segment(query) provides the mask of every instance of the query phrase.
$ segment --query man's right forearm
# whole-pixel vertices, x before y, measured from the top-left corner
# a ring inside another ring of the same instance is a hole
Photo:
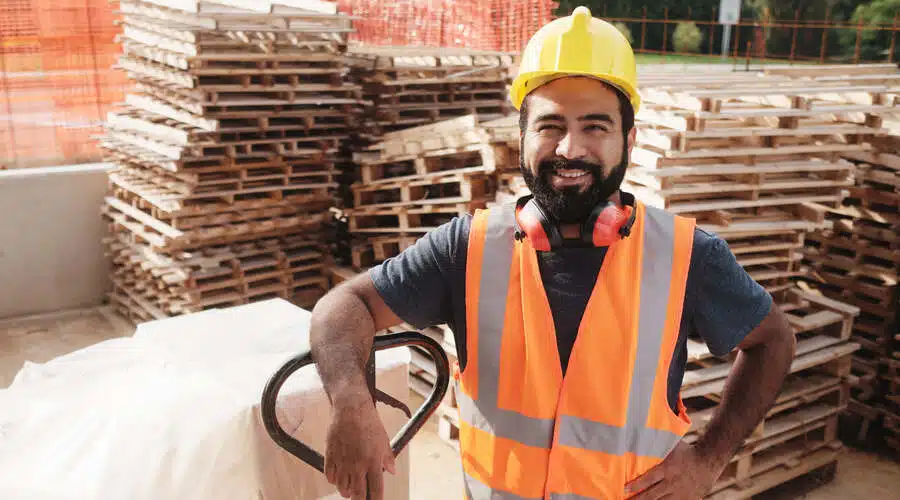
[[[371,404],[371,397],[368,390],[365,373],[366,364],[371,352],[375,331],[375,321],[363,298],[356,294],[348,287],[338,287],[321,299],[313,309],[310,330],[311,352],[326,393],[335,409],[357,408],[362,404]]]

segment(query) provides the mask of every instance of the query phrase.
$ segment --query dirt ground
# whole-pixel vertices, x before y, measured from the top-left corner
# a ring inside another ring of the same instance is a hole
[[[107,339],[131,334],[134,329],[128,322],[108,310],[102,308],[67,312],[61,315],[9,320],[0,320],[0,388],[8,387],[25,361],[44,362],[61,355]],[[807,478],[784,485],[756,497],[771,500],[806,499],[811,500],[832,500],[858,498],[878,499],[895,498],[900,486],[900,457],[894,460],[848,447],[839,462],[834,479],[825,484],[817,485]],[[409,448],[411,456],[411,500],[459,500],[462,491],[461,468],[456,450],[437,435],[437,422],[432,419],[412,441]],[[420,405],[423,399],[411,392],[411,405]]]

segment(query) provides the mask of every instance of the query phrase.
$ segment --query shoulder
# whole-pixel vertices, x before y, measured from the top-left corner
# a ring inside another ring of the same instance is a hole
[[[686,311],[692,323],[714,354],[724,354],[732,349],[751,331],[758,326],[767,314],[773,302],[770,294],[750,274],[741,264],[725,239],[713,233],[696,228],[686,291],[686,302],[690,301],[690,308]]]
[[[698,226],[696,226],[694,230],[692,249],[692,268],[695,262],[699,265],[706,258],[711,256],[716,257],[721,257],[725,253],[733,255],[726,241],[721,237]]]
[[[452,319],[452,307],[455,291],[464,280],[468,234],[471,221],[470,215],[459,215],[424,234],[412,245],[369,270],[374,286],[390,309],[399,317],[416,327],[445,323]]]

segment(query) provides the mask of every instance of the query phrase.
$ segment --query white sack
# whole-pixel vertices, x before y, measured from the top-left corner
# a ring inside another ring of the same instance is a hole
[[[27,363],[7,390],[0,390],[0,500],[233,500],[310,499],[328,496],[335,491],[319,472],[277,447],[265,431],[259,412],[259,403],[266,381],[289,358],[308,348],[309,313],[283,300],[279,299],[222,310],[214,310],[141,324],[132,338],[112,339],[41,364]],[[322,453],[331,411],[313,365],[296,372],[284,385],[279,396],[279,421],[288,432]],[[381,350],[376,357],[378,388],[402,401],[408,403],[408,349]],[[386,472],[387,499],[408,498],[408,452],[398,459],[397,477]],[[401,411],[379,404],[378,409],[391,437],[407,419]]]

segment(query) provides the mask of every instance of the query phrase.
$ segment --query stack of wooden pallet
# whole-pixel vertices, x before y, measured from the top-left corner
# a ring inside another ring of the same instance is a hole
[[[395,255],[438,226],[456,217],[486,206],[495,199],[498,172],[507,170],[517,157],[509,145],[517,133],[517,126],[509,118],[483,121],[475,114],[387,133],[368,151],[355,155],[360,167],[360,180],[352,186],[353,198],[352,208],[344,210],[352,240],[352,264],[358,271]]]
[[[892,357],[885,360],[886,368],[883,378],[885,386],[885,401],[882,409],[884,417],[883,427],[887,432],[885,442],[895,450],[900,453],[900,312],[898,312],[894,332],[894,341]],[[900,311],[900,302],[896,306]]]
[[[518,124],[516,115],[487,120],[477,113],[385,133],[379,142],[354,156],[360,170],[358,181],[352,185],[353,198],[352,207],[343,211],[351,238],[349,266],[334,268],[333,286],[399,253],[430,231],[453,218],[496,203],[503,196],[502,189],[518,169]],[[425,352],[413,347],[410,375],[412,389],[427,398],[437,377],[434,364]],[[456,407],[452,387],[437,413],[440,433],[453,444],[456,430]],[[442,344],[452,362],[457,358],[453,334],[445,324],[421,330]],[[415,330],[411,325],[403,324],[388,331]]]
[[[111,299],[133,320],[145,320],[279,296],[309,306],[326,290],[328,209],[334,205],[334,155],[363,105],[360,87],[346,82],[345,40],[352,28],[344,16],[275,5],[271,2],[216,1],[122,0],[123,25],[121,65],[136,86],[119,108],[110,113],[101,144],[114,168],[109,177],[111,189],[102,212],[110,222],[109,253],[114,265]]]
[[[853,399],[847,419],[849,429],[855,432],[853,439],[861,443],[880,441],[878,433],[868,435],[871,427],[877,428],[883,412],[890,408],[890,391],[898,387],[890,381],[892,369],[900,359],[893,359],[894,337],[898,327],[897,316],[900,305],[900,191],[900,135],[891,140],[872,140],[873,145],[890,145],[890,149],[846,155],[855,164],[856,184],[842,207],[828,209],[827,215],[833,223],[832,228],[807,235],[806,262],[810,269],[809,282],[826,296],[860,307],[861,313],[855,325],[853,337],[863,348],[853,356]]]
[[[878,102],[889,89],[886,85],[848,85],[841,82],[806,82],[786,76],[722,73],[695,75],[643,74],[641,79],[644,106],[637,117],[639,133],[626,183],[643,201],[679,214],[696,217],[699,224],[727,239],[740,260],[754,278],[780,297],[793,285],[793,278],[804,275],[801,265],[804,236],[810,232],[831,226],[821,208],[840,206],[853,182],[852,164],[842,156],[847,153],[863,153],[872,149],[863,139],[884,132],[877,124],[879,116],[896,108]],[[870,103],[842,102],[844,95],[867,95]]]
[[[900,72],[896,65],[865,65],[855,67],[829,66],[778,68],[765,71],[770,76],[789,77],[800,85],[837,85],[854,90],[830,95],[831,101],[842,104],[879,106],[879,111],[866,118],[867,124],[882,127],[879,134],[860,137],[858,143],[866,146],[865,150],[845,151],[840,156],[852,164],[854,182],[841,206],[824,208],[831,227],[807,234],[804,263],[811,270],[806,276],[807,282],[825,296],[851,304],[861,310],[855,323],[852,339],[862,347],[852,356],[852,399],[845,415],[847,438],[861,444],[883,442],[880,433],[869,431],[879,428],[882,421],[889,430],[892,418],[896,419],[900,408],[892,402],[897,385],[893,380],[898,360],[892,358],[900,293],[900,168]]]
[[[776,405],[755,434],[748,439],[712,492],[712,498],[744,498],[819,467],[834,463],[841,443],[837,433],[839,417],[850,404],[851,359],[861,346],[850,337],[860,306],[835,299],[799,281],[813,273],[804,263],[804,249],[820,233],[833,230],[834,222],[827,214],[841,208],[854,183],[854,166],[848,157],[872,154],[874,141],[888,133],[881,120],[897,110],[892,95],[896,86],[888,82],[853,79],[845,81],[841,75],[867,74],[871,68],[844,68],[843,73],[833,73],[827,78],[801,78],[796,74],[715,72],[704,76],[645,71],[641,76],[644,107],[637,117],[639,130],[631,168],[624,185],[646,203],[697,219],[700,226],[722,236],[750,275],[772,293],[779,305],[789,313],[800,343],[791,376]],[[715,409],[731,360],[712,359],[700,344],[692,344],[683,396],[695,424],[693,432],[701,434],[706,418]]]
[[[838,436],[838,420],[840,413],[846,409],[849,399],[849,387],[845,380],[850,374],[850,356],[859,346],[849,341],[854,318],[859,312],[857,308],[794,288],[787,291],[781,306],[787,314],[798,341],[796,353],[787,379],[773,406],[760,424],[744,442],[706,498],[719,499],[738,499],[749,498],[784,482],[818,469],[833,467],[842,444]],[[696,441],[715,411],[733,362],[733,356],[723,359],[712,357],[704,343],[689,338],[687,367],[682,386],[682,396],[693,426],[685,438],[688,443]]]
[[[353,46],[347,52],[353,59],[353,80],[363,86],[365,99],[372,104],[367,109],[366,130],[376,142],[385,133],[433,123],[476,113],[483,120],[502,118],[512,111],[507,96],[511,68],[516,55],[508,53],[451,48]]]

